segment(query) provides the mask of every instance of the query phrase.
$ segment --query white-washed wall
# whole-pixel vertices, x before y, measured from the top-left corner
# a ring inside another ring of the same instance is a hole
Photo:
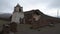
[[[34,17],[36,21],[39,20],[41,15],[33,15],[33,19]]]
[[[15,12],[12,17],[11,23],[12,22],[20,23],[20,20],[19,22],[20,18],[24,18],[24,13],[22,12]]]

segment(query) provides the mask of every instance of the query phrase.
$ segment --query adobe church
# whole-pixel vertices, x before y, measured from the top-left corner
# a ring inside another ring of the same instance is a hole
[[[20,23],[26,23],[30,21],[31,23],[32,17],[36,18],[37,21],[40,17],[41,16],[34,13],[37,11],[38,14],[40,12],[36,10],[36,11],[34,10],[23,12],[23,7],[21,7],[18,3],[14,8],[14,12],[13,13],[11,22]]]
[[[43,14],[40,10],[36,9],[37,10],[32,10],[24,12],[23,11],[23,7],[22,7],[18,4],[14,7],[14,11],[12,16],[11,23],[14,22],[18,24],[20,23],[21,24],[31,24],[34,28],[34,26],[38,26],[38,27],[43,26],[50,25],[48,24],[60,23],[60,19],[55,17],[53,17]]]
[[[8,25],[3,24],[3,28],[2,33],[4,34],[13,33],[13,34],[19,31],[20,32],[19,30],[20,28],[19,29],[20,25],[18,24],[29,24],[33,26],[30,26],[34,29],[36,29],[42,26],[52,25],[58,23],[60,23],[60,18],[53,17],[43,14],[40,10],[36,9],[37,10],[32,10],[24,12],[23,11],[23,7],[22,7],[18,4],[14,7],[14,11],[12,15],[11,22],[12,23],[6,24]]]

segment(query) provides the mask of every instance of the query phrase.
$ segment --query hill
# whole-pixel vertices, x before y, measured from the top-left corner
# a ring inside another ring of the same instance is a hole
[[[2,20],[6,19],[4,20],[10,20],[10,16],[13,14],[6,13],[2,13],[4,14],[0,14],[0,19],[4,19]]]

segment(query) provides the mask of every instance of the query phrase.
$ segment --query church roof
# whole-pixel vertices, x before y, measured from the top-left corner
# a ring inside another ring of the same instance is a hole
[[[43,14],[40,10],[36,9],[37,10],[32,10],[24,12],[26,14],[31,14],[35,13],[39,15],[42,15]]]

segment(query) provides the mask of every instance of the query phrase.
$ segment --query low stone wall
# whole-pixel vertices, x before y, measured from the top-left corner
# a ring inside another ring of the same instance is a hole
[[[1,33],[4,34],[11,34],[17,32],[17,25],[14,21],[13,23],[7,24],[3,24],[3,27]]]
[[[3,24],[2,32],[0,33],[5,34],[9,34],[10,29],[9,25],[7,25]]]

